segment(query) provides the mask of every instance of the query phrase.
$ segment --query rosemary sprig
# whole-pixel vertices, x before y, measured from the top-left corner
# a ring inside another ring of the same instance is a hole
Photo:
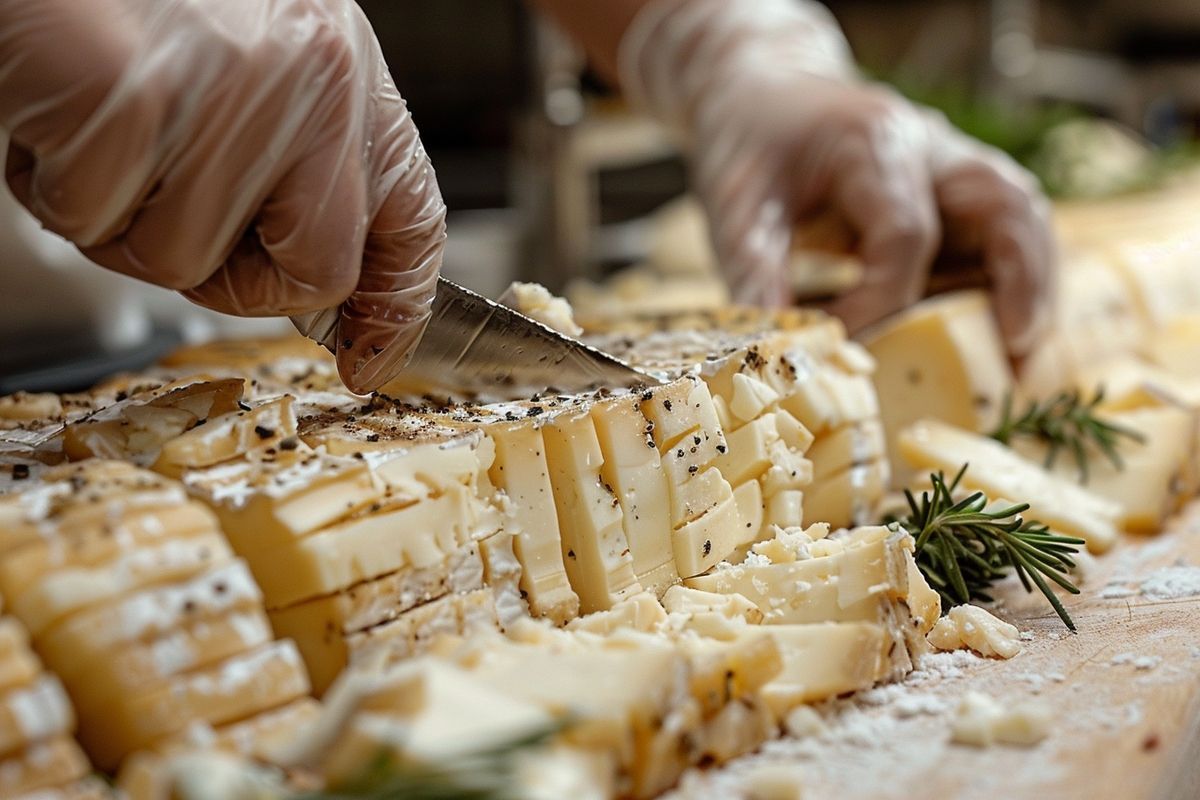
[[[948,484],[941,472],[931,475],[932,490],[923,492],[919,502],[910,491],[904,491],[910,512],[889,522],[902,528],[915,538],[917,564],[933,588],[942,596],[947,608],[974,600],[991,601],[989,588],[1013,569],[1028,592],[1038,588],[1070,630],[1076,629],[1072,619],[1048,584],[1047,579],[1075,595],[1079,591],[1065,575],[1076,565],[1072,557],[1084,543],[1081,539],[1053,534],[1042,523],[1024,520],[1020,515],[1029,508],[1028,504],[1018,504],[990,511],[985,510],[990,500],[980,491],[956,501],[953,495],[967,469],[965,464]]]
[[[290,796],[287,800],[519,800],[520,789],[516,779],[517,757],[519,753],[544,744],[568,725],[568,720],[558,723],[487,749],[457,757],[451,762],[433,762],[409,760],[384,752],[358,777],[341,785],[322,791]]]
[[[1097,449],[1118,469],[1123,469],[1123,462],[1117,448],[1118,440],[1123,437],[1139,443],[1144,442],[1144,437],[1140,432],[1099,419],[1094,412],[1105,396],[1103,388],[1099,386],[1091,400],[1085,401],[1078,391],[1068,391],[1042,403],[1032,400],[1022,414],[1014,416],[1012,396],[1006,395],[1001,423],[989,435],[1007,446],[1014,438],[1025,437],[1043,441],[1047,446],[1044,464],[1048,469],[1053,465],[1061,451],[1066,450],[1071,454],[1079,471],[1080,482],[1086,484],[1088,479],[1089,445]]]

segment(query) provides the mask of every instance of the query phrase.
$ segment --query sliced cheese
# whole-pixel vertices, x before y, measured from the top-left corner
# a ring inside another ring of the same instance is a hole
[[[1084,538],[1089,550],[1096,553],[1107,551],[1116,541],[1121,506],[1107,498],[1101,497],[1049,472],[994,440],[938,422],[924,421],[912,426],[902,433],[898,440],[902,455],[914,468],[941,471],[948,475],[956,474],[965,462],[969,466],[961,481],[964,488],[984,491],[991,498],[1016,498],[1031,505],[1027,515],[1064,534]]]
[[[777,719],[783,719],[790,710],[799,704],[817,702],[850,692],[869,688],[887,676],[885,653],[891,642],[882,626],[867,622],[830,622],[804,625],[775,625],[764,627],[774,640],[783,662],[783,668],[779,675],[762,689],[762,697]]]
[[[766,512],[761,488],[759,482],[755,480],[750,480],[733,490],[733,495],[738,517],[739,544],[743,545],[758,540],[763,529]]]
[[[704,515],[678,528],[673,535],[676,569],[681,576],[688,577],[702,574],[722,560],[743,541],[744,529],[736,500],[731,494],[718,505]]]
[[[805,455],[812,463],[813,481],[822,481],[853,466],[874,462],[887,454],[883,425],[879,421],[871,420],[861,423],[845,426],[816,439]]]
[[[0,696],[0,756],[9,756],[36,743],[70,733],[75,723],[75,715],[67,695],[58,679],[51,675],[42,675],[29,684],[13,688]]]
[[[178,478],[187,470],[211,466],[259,450],[278,448],[284,440],[296,435],[296,420],[292,409],[293,398],[287,394],[274,400],[257,405],[247,410],[238,410],[208,419],[206,423],[195,427],[163,443],[152,468],[161,473]]]
[[[88,760],[76,742],[68,736],[60,736],[49,740],[32,745],[25,750],[0,760],[0,796],[19,799],[22,794],[64,785],[82,778],[91,769]]]
[[[836,529],[873,521],[876,508],[886,492],[889,474],[887,461],[880,460],[853,466],[822,481],[815,481],[806,489],[804,513],[806,523],[826,522]]]
[[[542,429],[555,504],[558,514],[565,566],[573,588],[580,598],[580,611],[585,613],[608,608],[619,599],[640,590],[632,565],[632,559],[625,535],[619,500],[604,482],[599,471],[603,458],[593,422],[587,414],[566,412],[549,421]]]

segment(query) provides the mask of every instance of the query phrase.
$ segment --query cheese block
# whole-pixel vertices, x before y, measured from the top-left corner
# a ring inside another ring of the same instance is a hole
[[[110,699],[108,704],[89,715],[93,719],[81,719],[79,738],[98,766],[111,769],[126,754],[165,736],[184,729],[195,719],[217,724],[237,721],[296,699],[310,690],[299,654],[291,642],[281,641],[233,657],[201,670],[179,676],[165,685],[136,696]]]
[[[1180,408],[1165,406],[1140,408],[1104,415],[1104,420],[1141,435],[1145,441],[1137,442],[1121,436],[1117,441],[1117,450],[1121,463],[1119,467],[1096,448],[1087,448],[1088,470],[1085,483],[1074,458],[1065,452],[1060,452],[1051,468],[1052,473],[1064,480],[1079,483],[1096,496],[1115,502],[1120,507],[1117,522],[1123,530],[1139,533],[1155,533],[1161,530],[1164,520],[1173,513],[1190,497],[1196,478],[1196,465],[1193,445],[1196,439],[1196,416]],[[1020,440],[1014,442],[1014,449],[1036,463],[1044,463],[1046,449],[1042,445]]]
[[[701,574],[719,562],[743,541],[745,530],[736,500],[731,494],[714,508],[698,518],[674,531],[673,536],[676,569],[681,576],[688,577]]]
[[[815,436],[845,425],[877,418],[880,412],[880,407],[874,386],[869,376],[861,374],[848,374],[829,367],[823,366],[815,370],[810,380],[798,384],[796,393],[784,396],[779,405],[790,414]]]
[[[298,448],[268,458],[236,461],[186,473],[183,480],[189,491],[213,508],[229,541],[239,554],[261,551],[291,543],[300,537],[346,517],[360,509],[382,500],[382,495],[364,461],[323,455]]]
[[[67,425],[64,440],[64,451],[73,460],[92,458],[108,458],[129,460],[144,466],[154,461],[163,444],[211,417],[237,410],[243,389],[242,380],[228,379],[211,381],[200,378],[188,378],[129,398]]]
[[[18,798],[23,794],[65,785],[78,780],[89,772],[90,766],[86,757],[76,742],[68,736],[60,736],[52,739],[34,744],[23,751],[0,759],[0,796],[8,798]]]
[[[322,693],[347,663],[350,654],[344,639],[347,635],[392,621],[404,613],[437,598],[482,588],[484,578],[483,565],[477,544],[471,542],[455,551],[440,564],[422,569],[406,569],[328,596],[316,598],[270,612],[272,625],[279,636],[293,639],[304,657],[315,692]]]
[[[244,561],[230,560],[175,583],[148,587],[113,601],[83,608],[39,635],[37,649],[66,681],[87,680],[88,665],[136,642],[147,643],[200,622],[261,608],[262,596]]]
[[[1121,509],[1116,502],[1092,493],[1063,478],[1053,474],[994,440],[938,422],[922,421],[911,426],[900,435],[898,441],[901,454],[915,469],[940,471],[947,475],[955,475],[964,463],[970,465],[962,480],[963,489],[984,491],[991,498],[1019,498],[1031,506],[1026,515],[1063,534],[1084,538],[1090,552],[1099,553],[1109,550],[1116,541]]]
[[[763,530],[766,511],[760,485],[757,480],[749,480],[732,491],[738,518],[739,546],[758,540]],[[799,524],[802,511],[803,494],[798,492],[800,508],[796,509],[797,517],[795,524]],[[775,507],[773,518],[784,510]],[[787,498],[788,503],[794,498]],[[788,511],[793,510],[789,504]]]
[[[1200,278],[1196,276],[1195,257],[1197,242],[1194,231],[1189,231],[1187,235],[1119,242],[1113,249],[1117,264],[1129,282],[1144,318],[1157,327],[1167,326],[1179,318],[1193,313],[1200,304]]]
[[[65,568],[48,575],[12,599],[12,611],[36,638],[50,626],[67,615],[91,605],[118,598],[141,588],[184,579],[231,559],[232,554],[223,536],[219,533],[211,532],[180,539],[174,539],[120,554],[117,558],[94,567]]]
[[[620,505],[626,541],[630,549],[635,577],[643,588],[660,593],[680,579],[674,561],[671,531],[680,522],[670,508],[671,494],[654,439],[653,426],[641,410],[641,402],[633,394],[599,400],[593,404],[590,412],[600,446],[603,462],[600,468],[601,479],[611,488]]]
[[[884,653],[892,644],[883,626],[867,622],[826,622],[828,623],[774,625],[766,627],[779,650],[783,665],[781,673],[762,689],[762,698],[778,720],[782,720],[791,709],[802,703],[812,703],[872,687],[889,674]]]
[[[580,611],[585,613],[609,607],[620,598],[641,591],[632,567],[632,559],[625,535],[619,500],[604,482],[599,472],[603,458],[593,422],[587,413],[565,412],[548,421],[542,429],[555,504],[558,514],[565,566],[573,588],[580,598]]]
[[[57,736],[70,734],[75,725],[75,715],[70,702],[60,682],[53,676],[44,674],[34,679],[31,683],[12,688],[0,696],[0,756],[8,757],[38,742],[49,740]]]
[[[804,492],[797,490],[789,489],[776,492],[765,501],[763,515],[763,527],[768,530],[773,527],[782,528],[798,527],[802,524],[805,510],[804,503]]]
[[[282,608],[303,600],[331,593],[396,571],[407,566],[419,569],[436,566],[466,542],[483,537],[493,531],[480,529],[468,490],[460,486],[440,496],[398,508],[384,508],[367,512],[276,548],[248,553],[248,561],[270,609]]]
[[[640,410],[653,426],[651,432],[660,453],[664,455],[677,447],[685,437],[699,435],[702,441],[698,443],[693,442],[684,449],[690,454],[710,459],[717,454],[719,446],[724,444],[722,430],[708,385],[695,377],[684,377],[664,385],[644,390],[640,396]],[[689,453],[692,446],[698,447],[697,453]]]
[[[514,537],[506,531],[499,531],[480,540],[479,546],[484,568],[484,580],[492,595],[495,611],[502,630],[515,622],[529,617],[528,605],[522,597],[520,587],[521,566],[513,548]]]
[[[726,435],[728,450],[714,462],[731,484],[737,485],[761,475],[773,465],[771,445],[781,441],[780,435],[774,414],[766,414]]]
[[[734,492],[725,476],[718,466],[712,466],[698,473],[676,489],[672,494],[673,498],[669,508],[669,515],[671,528],[681,527],[699,518],[733,498]],[[757,485],[757,481],[752,479],[746,482]]]
[[[518,424],[507,421],[489,426],[489,437],[494,442],[495,457],[489,472],[490,480],[503,495],[504,528],[515,535],[514,547],[522,566],[521,588],[532,612],[560,623],[575,616],[579,608],[579,598],[568,579],[558,517],[542,433],[533,423]]]
[[[114,697],[127,697],[150,691],[185,673],[202,668],[271,642],[274,635],[265,613],[260,610],[234,611],[226,616],[209,620],[199,620],[188,626],[175,629],[149,642],[128,645],[97,660],[88,661],[85,673],[76,672],[69,682],[72,698],[83,720],[91,724],[100,721],[91,715],[94,709],[101,708]]]
[[[815,480],[805,493],[804,515],[806,523],[825,522],[836,528],[869,523],[876,520],[876,509],[888,487],[889,467],[887,461],[880,460],[854,466],[820,481]]]
[[[805,454],[812,465],[813,481],[821,481],[848,468],[877,461],[888,453],[883,426],[879,420],[869,420],[864,422],[846,426],[828,433],[815,441]]]
[[[1006,396],[1013,392],[1013,379],[987,294],[979,290],[938,296],[919,303],[892,318],[864,336],[864,342],[877,362],[874,384],[879,395],[887,400],[879,406],[889,445],[893,478],[899,486],[908,482],[908,467],[896,453],[896,440],[902,430],[919,419],[934,419],[972,431],[988,431],[1000,421]]]
[[[1197,378],[1200,362],[1200,316],[1194,313],[1175,319],[1167,326],[1150,334],[1140,350],[1146,359],[1174,375],[1184,378]]]
[[[208,419],[205,424],[195,427],[163,443],[152,469],[178,479],[185,470],[206,467],[244,455],[256,450],[269,450],[281,446],[282,442],[296,434],[296,420],[292,409],[293,397],[286,395],[277,399],[256,405],[246,410],[233,411]]]
[[[741,619],[747,622],[756,624],[762,622],[764,616],[761,610],[745,596],[731,592],[712,592],[681,585],[670,588],[662,599],[662,606],[667,612],[682,614],[717,613],[730,619]]]

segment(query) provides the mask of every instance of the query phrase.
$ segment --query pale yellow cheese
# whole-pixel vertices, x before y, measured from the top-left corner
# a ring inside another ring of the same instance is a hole
[[[654,632],[667,621],[667,613],[653,592],[643,592],[626,598],[615,604],[612,608],[583,616],[569,623],[566,629],[601,634],[608,634],[620,629],[631,629],[650,633]],[[667,593],[682,587],[674,586]]]
[[[848,374],[824,365],[814,371],[810,379],[799,383],[795,393],[784,396],[779,405],[815,436],[842,426],[878,417],[881,408],[870,376],[859,374]]]
[[[492,482],[503,494],[504,528],[515,535],[514,548],[522,565],[521,586],[532,613],[561,623],[575,616],[579,608],[579,599],[569,582],[560,535],[559,523],[542,434],[534,424],[519,425],[492,425],[489,434],[495,445],[495,455],[489,473]]]
[[[369,512],[272,549],[248,554],[250,566],[263,592],[268,609],[282,608],[303,600],[331,593],[409,566],[419,569],[437,565],[466,542],[492,532],[478,529],[478,518],[473,507],[474,496],[464,487],[448,489],[443,495],[400,508]]]
[[[828,433],[815,441],[806,453],[806,457],[812,462],[813,481],[821,481],[853,466],[876,461],[887,454],[883,426],[878,420],[869,420],[864,422],[846,426]]]
[[[74,727],[75,715],[70,701],[60,682],[53,675],[43,674],[28,684],[11,688],[0,696],[0,756],[8,756],[31,745],[60,735],[69,734]]]
[[[465,593],[450,595],[412,609],[391,622],[346,636],[346,642],[350,663],[361,661],[372,663],[400,661],[421,653],[439,637],[445,635],[470,637],[500,630],[501,626],[493,593],[486,588]]]
[[[893,478],[901,485],[909,480],[908,466],[896,452],[896,441],[903,429],[920,419],[935,419],[972,431],[988,431],[1000,421],[1005,397],[1013,392],[1013,381],[1005,349],[996,324],[988,295],[980,290],[938,296],[921,302],[887,321],[867,335],[864,341],[878,364],[873,378],[878,395],[886,400],[879,407],[890,450]]]
[[[801,625],[766,625],[763,630],[769,632],[779,650],[783,664],[782,672],[762,689],[762,697],[777,719],[781,719],[796,705],[824,700],[849,692],[870,688],[886,675],[886,663],[883,655],[890,641],[882,626],[866,622],[832,622]]]
[[[733,490],[719,468],[714,466],[697,473],[681,485],[676,487],[672,495],[670,514],[672,528],[680,527],[700,517],[733,497]]]
[[[640,590],[632,565],[632,558],[625,536],[619,500],[605,484],[599,473],[603,458],[592,419],[587,414],[566,412],[549,421],[542,429],[555,504],[558,514],[565,566],[572,585],[580,600],[580,611],[585,613],[608,608],[619,599]]]
[[[680,579],[675,567],[671,535],[673,525],[678,524],[669,510],[671,495],[653,436],[653,427],[642,412],[636,395],[628,395],[617,398],[599,400],[592,405],[591,413],[603,460],[600,469],[601,478],[610,487],[620,503],[626,540],[631,552],[634,573],[640,585],[658,594]]]
[[[211,418],[203,425],[195,427],[164,443],[152,468],[161,473],[178,478],[185,470],[206,467],[260,450],[278,447],[283,440],[296,435],[296,420],[292,409],[293,398],[287,394],[274,400],[256,405],[248,410],[233,411]]]
[[[0,691],[6,691],[13,687],[28,684],[41,672],[41,664],[31,651],[29,647],[28,637],[24,629],[17,620],[11,617],[0,617]]]
[[[963,488],[981,490],[992,498],[1019,498],[1030,505],[1027,517],[1038,520],[1060,533],[1083,538],[1089,550],[1096,553],[1107,551],[1116,541],[1120,506],[1108,498],[1101,497],[1049,472],[994,440],[937,422],[924,421],[911,426],[898,439],[902,454],[916,469],[939,470],[948,475],[956,474],[964,463],[970,465],[962,480]]]
[[[814,481],[805,492],[804,518],[806,523],[825,522],[836,528],[868,523],[874,520],[876,507],[886,491],[888,483],[889,469],[887,461],[880,460],[855,466],[820,481]]]
[[[261,607],[261,594],[245,563],[240,560],[231,560],[180,581],[161,586],[151,586],[115,600],[86,607],[41,633],[38,638],[38,649],[59,675],[72,682],[82,672],[80,679],[86,681],[86,666],[136,642],[149,642],[200,621],[211,620],[235,612],[250,611]]]
[[[728,451],[720,456],[715,463],[729,482],[736,485],[757,477],[766,471],[772,464],[771,445],[780,441],[780,435],[774,414],[766,414],[728,434],[726,438]]]
[[[195,719],[217,724],[236,721],[291,701],[307,693],[309,686],[299,654],[291,642],[281,641],[238,655],[201,670],[178,677],[161,687],[140,695],[110,698],[108,705],[80,717],[79,738],[98,766],[110,769],[126,754],[165,736],[184,729]]]
[[[212,664],[269,643],[274,637],[270,623],[262,610],[234,611],[226,616],[209,620],[200,620],[166,633],[153,641],[128,645],[99,659],[88,662],[85,671],[77,671],[68,680],[73,700],[82,715],[108,702],[111,698],[145,693],[164,684],[177,676]]]
[[[681,576],[688,577],[701,574],[722,560],[742,542],[744,529],[735,498],[731,494],[716,507],[673,532],[673,539],[676,567]]]
[[[1173,320],[1168,326],[1151,334],[1141,348],[1142,353],[1148,360],[1175,375],[1185,378],[1195,378],[1200,376],[1200,314],[1192,313]]]
[[[641,395],[640,406],[643,413],[653,425],[654,440],[661,453],[666,454],[688,435],[699,435],[706,451],[724,443],[723,432],[713,401],[713,396],[705,382],[692,377],[685,377],[660,387],[649,388]]]
[[[346,517],[358,510],[382,500],[382,495],[364,461],[323,455],[298,449],[281,452],[269,459],[236,461],[205,469],[189,471],[184,477],[184,483],[192,493],[210,505],[216,512],[226,535],[239,555],[280,546]]]
[[[737,373],[732,376],[732,390],[728,402],[728,407],[734,418],[744,423],[752,422],[781,399],[779,393],[766,383],[755,377],[742,373]]]
[[[731,619],[742,619],[747,622],[756,624],[762,622],[764,615],[758,607],[743,595],[731,592],[727,593],[717,593],[679,585],[668,590],[662,600],[662,606],[669,613],[691,614],[715,612]]]
[[[929,642],[938,649],[947,651],[962,648],[969,648],[984,657],[996,656],[1005,659],[1015,657],[1022,649],[1018,628],[997,618],[985,609],[974,605],[967,604],[954,607],[936,623],[928,635]]]
[[[123,553],[109,562],[95,566],[63,569],[46,576],[12,599],[12,610],[36,638],[48,627],[68,614],[86,607],[120,597],[141,588],[184,579],[231,559],[232,554],[223,536],[218,533],[206,533],[182,539],[171,540]]]
[[[782,528],[798,527],[802,524],[805,510],[804,501],[804,492],[792,488],[775,493],[765,501],[763,517],[763,526],[768,530],[771,526]]]
[[[321,713],[321,704],[312,698],[304,697],[277,708],[267,710],[247,719],[216,727],[197,721],[184,731],[164,739],[154,745],[156,750],[170,752],[200,747],[226,751],[270,763],[293,741],[305,731],[315,725]]]
[[[0,760],[0,796],[19,799],[21,794],[63,785],[82,778],[90,769],[88,760],[76,742],[68,736],[61,736],[31,746],[22,752],[11,755]]]
[[[757,540],[764,528],[765,506],[759,481],[750,480],[733,490],[733,495],[738,515],[739,544],[746,544]]]

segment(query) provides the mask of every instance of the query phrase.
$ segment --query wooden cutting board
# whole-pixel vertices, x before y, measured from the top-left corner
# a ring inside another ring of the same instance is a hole
[[[1085,570],[1083,593],[1065,602],[1080,631],[1070,635],[1039,595],[1025,595],[1017,584],[1003,586],[998,613],[1025,632],[1024,651],[1009,661],[982,659],[966,653],[938,654],[906,681],[825,706],[825,730],[814,736],[782,739],[716,773],[688,776],[681,795],[700,797],[749,797],[756,775],[790,766],[808,798],[943,798],[1185,800],[1200,799],[1200,500],[1171,521],[1165,533],[1156,538],[1128,538]],[[1030,701],[1047,705],[1055,719],[1050,737],[1032,748],[998,746],[980,749],[950,743],[950,723],[959,700],[969,691],[985,692],[1003,703]]]

